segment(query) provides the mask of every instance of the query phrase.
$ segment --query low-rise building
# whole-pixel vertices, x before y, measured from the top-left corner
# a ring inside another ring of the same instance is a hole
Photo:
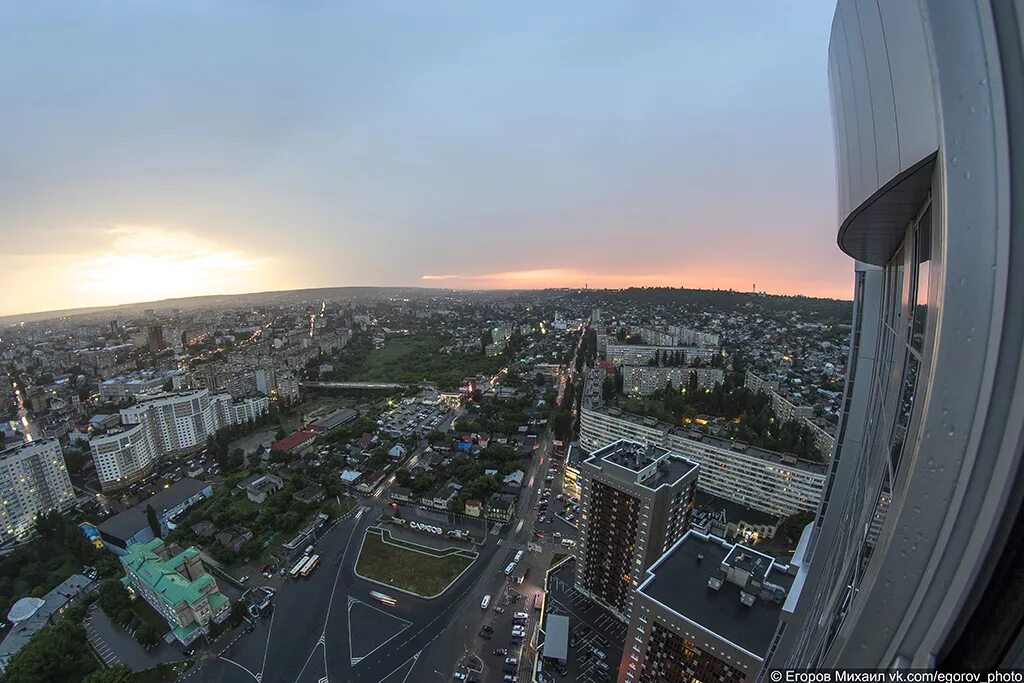
[[[107,548],[116,554],[123,554],[131,544],[148,542],[154,538],[153,531],[149,523],[147,510],[151,505],[156,513],[162,535],[176,528],[175,518],[202,500],[212,496],[212,486],[205,482],[188,478],[184,478],[130,508],[107,519],[97,525],[101,540]]]
[[[126,575],[123,581],[137,596],[143,599],[165,618],[171,627],[174,638],[184,645],[190,644],[201,635],[208,633],[212,625],[226,619],[230,612],[230,599],[221,592],[213,575],[208,572],[196,548],[181,550],[174,545],[168,546],[159,538],[148,542],[131,544],[121,559]]]
[[[271,445],[271,450],[295,453],[302,453],[310,447],[317,434],[315,431],[306,429],[298,430],[275,442]]]
[[[296,492],[293,497],[296,502],[303,504],[313,504],[321,502],[326,497],[326,491],[323,486],[315,484],[306,487]]]
[[[510,522],[514,516],[517,501],[517,497],[511,494],[503,493],[498,493],[493,495],[488,499],[485,516],[489,520],[505,523]]]
[[[253,532],[248,528],[238,525],[232,525],[215,534],[215,539],[219,544],[235,553],[239,553],[244,544],[253,538]]]
[[[4,671],[12,658],[26,645],[37,632],[46,626],[56,623],[65,610],[81,595],[88,589],[93,580],[79,574],[74,574],[41,598],[28,597],[18,600],[12,607],[7,617],[13,626],[0,644],[0,674]]]
[[[281,490],[284,485],[283,480],[278,476],[271,474],[253,475],[244,481],[239,485],[245,490],[247,498],[254,503],[261,504],[271,495]]]
[[[770,540],[774,538],[781,520],[779,516],[751,508],[721,497],[698,491],[695,500],[695,505],[690,526],[701,533],[717,536],[729,540],[738,540],[745,543],[756,543],[762,540]]]

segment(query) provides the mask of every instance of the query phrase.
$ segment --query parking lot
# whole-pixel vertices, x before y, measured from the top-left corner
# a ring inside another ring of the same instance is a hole
[[[451,412],[447,406],[442,402],[435,404],[425,404],[417,400],[412,402],[402,402],[380,416],[377,423],[383,431],[393,438],[403,438],[413,435],[423,437],[433,431],[446,431],[450,424]]]
[[[627,628],[626,624],[603,608],[573,589],[574,562],[570,561],[553,574],[549,586],[548,613],[568,615],[570,621],[569,657],[566,663],[565,676],[581,683],[596,683],[615,680],[618,667],[622,655]],[[561,676],[554,666],[547,665],[543,675],[547,681],[558,680]]]

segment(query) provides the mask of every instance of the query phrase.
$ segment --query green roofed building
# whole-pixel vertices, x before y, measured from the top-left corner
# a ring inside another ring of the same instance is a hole
[[[219,623],[228,617],[230,610],[229,598],[220,592],[214,576],[207,571],[197,550],[193,548],[182,550],[175,545],[166,545],[158,538],[144,543],[129,544],[126,553],[120,559],[126,571],[124,584],[145,600],[169,622],[176,640],[187,645],[207,631],[213,623]]]

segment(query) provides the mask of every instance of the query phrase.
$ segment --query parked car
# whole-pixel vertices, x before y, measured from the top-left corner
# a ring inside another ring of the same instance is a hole
[[[505,648],[499,648],[501,649],[497,649],[493,650],[492,654],[496,656],[504,656],[508,654],[508,650]]]
[[[528,619],[530,615],[526,612],[515,612],[513,616],[514,616],[515,619]]]
[[[518,659],[514,657],[508,657],[505,659],[505,663],[509,665],[518,665]]]

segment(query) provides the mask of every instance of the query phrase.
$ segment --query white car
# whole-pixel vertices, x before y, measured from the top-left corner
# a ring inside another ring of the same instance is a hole
[[[529,614],[525,612],[515,612],[513,616],[514,616],[515,619],[529,619]]]

